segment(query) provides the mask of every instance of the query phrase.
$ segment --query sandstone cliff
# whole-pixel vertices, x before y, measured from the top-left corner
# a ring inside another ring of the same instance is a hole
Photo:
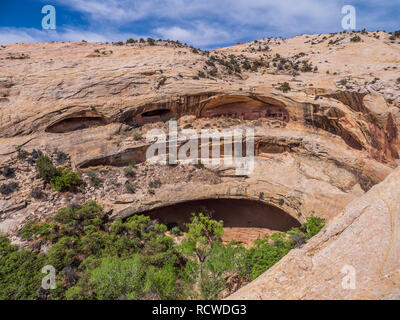
[[[43,43],[6,45],[0,48],[0,168],[7,165],[15,172],[12,177],[0,177],[0,183],[16,182],[20,186],[13,194],[0,196],[0,232],[7,234],[16,242],[20,242],[17,230],[26,219],[46,220],[58,209],[68,204],[95,199],[117,218],[189,201],[205,199],[234,199],[255,200],[278,209],[301,223],[310,215],[327,219],[327,230],[303,249],[293,252],[283,261],[235,296],[242,298],[323,298],[390,297],[396,284],[395,265],[396,216],[395,183],[398,172],[391,174],[399,164],[400,90],[400,44],[383,32],[360,34],[361,42],[351,41],[353,34],[304,35],[288,39],[266,39],[205,52],[170,42],[123,44],[74,42],[70,43]],[[222,166],[211,168],[190,165],[177,167],[149,166],[144,159],[149,144],[143,137],[152,128],[168,129],[166,120],[177,119],[180,127],[197,130],[253,127],[255,131],[256,170],[245,176],[235,176],[231,167]],[[39,149],[57,158],[57,150],[69,155],[64,165],[70,165],[81,173],[86,185],[79,193],[58,193],[36,178],[33,165],[18,157],[21,150],[29,154]],[[357,291],[345,292],[334,286],[325,292],[322,284],[310,287],[304,279],[317,282],[318,271],[330,283],[339,281],[337,270],[345,260],[356,267],[368,261],[371,266],[359,271],[360,283]],[[123,170],[133,159],[136,164],[136,179],[126,178]],[[92,184],[88,172],[95,170],[103,183],[99,186]],[[32,199],[31,192],[37,186],[45,195],[39,199]],[[149,187],[156,178],[160,183],[155,192]],[[127,181],[134,186],[135,192],[126,192]],[[304,264],[304,278],[295,280]],[[319,261],[312,266],[310,253]],[[295,286],[299,287],[298,293],[288,293]],[[279,276],[287,265],[288,274]],[[379,281],[381,289],[372,289]],[[381,264],[372,266],[378,259]]]

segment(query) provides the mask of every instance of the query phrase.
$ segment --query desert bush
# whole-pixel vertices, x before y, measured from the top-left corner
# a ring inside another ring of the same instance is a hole
[[[28,250],[19,250],[17,246],[11,245],[10,241],[5,236],[0,236],[0,300],[29,300],[38,298],[38,290],[42,281],[43,275],[40,271],[45,264],[46,255],[33,253]]]
[[[281,84],[278,88],[280,90],[286,93],[287,92],[291,90],[291,88],[288,82],[285,82]]]
[[[57,151],[56,154],[57,163],[60,164],[64,164],[65,162],[68,158],[68,157],[65,153],[61,151]]]
[[[6,164],[3,168],[2,173],[4,177],[9,178],[13,176],[14,174],[14,170],[10,167],[7,165]]]
[[[349,40],[352,42],[360,42],[361,41],[361,37],[357,35],[353,37]]]
[[[36,169],[39,177],[50,183],[57,191],[64,191],[72,189],[77,186],[80,182],[80,175],[74,172],[69,169],[56,168],[52,162],[52,160],[46,155],[41,155],[38,160],[36,164]]]
[[[35,160],[42,156],[44,154],[39,150],[33,149],[31,155],[31,157]]]
[[[0,187],[0,193],[3,195],[8,195],[12,193],[18,189],[18,183],[14,182],[13,182],[6,184],[2,184]]]
[[[135,187],[133,186],[131,182],[127,181],[125,184],[125,186],[126,190],[130,193],[135,193],[136,191]]]
[[[324,219],[316,217],[309,217],[306,221],[300,228],[294,228],[285,233],[276,233],[270,236],[267,236],[262,239],[255,242],[256,246],[249,249],[246,259],[246,264],[248,269],[251,270],[250,274],[251,280],[256,278],[276,263],[292,249],[300,246],[303,244],[313,236],[317,234],[323,227],[325,222]]]
[[[172,227],[170,231],[172,235],[177,236],[181,236],[182,234],[182,232],[180,228],[178,227],[180,226],[175,226],[173,227]]]
[[[40,199],[43,195],[43,193],[42,188],[38,187],[35,187],[32,191],[30,195],[31,195],[32,198],[36,199]]]
[[[179,275],[179,271],[175,264],[174,260],[172,258],[160,269],[153,267],[147,272],[147,286],[145,283],[145,290],[153,292],[157,297],[158,299],[167,300],[174,300],[179,298],[182,294],[181,289],[178,284]]]
[[[96,268],[91,272],[89,283],[93,286],[94,293],[98,299],[115,299],[123,297],[131,299],[138,299],[143,294],[145,287],[143,283],[145,279],[145,268],[141,262],[139,255],[135,255],[131,259],[125,260],[115,257],[111,258],[107,257],[102,260],[100,266]]]
[[[26,158],[27,156],[27,152],[20,147],[18,147],[16,148],[17,154],[17,158],[21,160],[27,159]]]
[[[153,179],[155,180],[151,180],[149,183],[149,188],[154,189],[161,187],[162,183],[159,179]]]
[[[97,173],[94,171],[89,171],[88,170],[87,175],[89,178],[91,182],[94,186],[98,186],[100,185],[102,181],[101,179],[97,177]]]
[[[58,176],[52,178],[50,182],[53,187],[58,191],[66,191],[72,189],[77,186],[80,182],[80,176],[79,174],[68,169],[66,169],[59,171],[59,175]]]
[[[52,181],[50,180],[52,179],[58,175],[59,175],[59,171],[57,169],[53,164],[50,158],[46,155],[40,155],[36,164],[36,169],[38,173],[38,176],[48,182]]]
[[[130,178],[132,178],[136,176],[136,175],[135,171],[134,171],[132,166],[128,166],[124,168],[124,173],[125,177]]]
[[[134,140],[137,141],[142,140],[143,137],[142,136],[140,133],[135,133],[133,136]]]

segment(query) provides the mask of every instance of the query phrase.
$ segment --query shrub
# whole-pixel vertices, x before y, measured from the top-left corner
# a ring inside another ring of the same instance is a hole
[[[291,90],[291,88],[288,82],[285,82],[281,84],[278,88],[280,90],[284,92],[285,93]]]
[[[103,258],[99,267],[95,268],[90,275],[90,285],[92,285],[94,293],[98,299],[115,299],[123,297],[131,299],[138,299],[143,294],[145,286],[143,283],[145,279],[145,266],[141,263],[139,255],[135,255],[130,259],[126,260],[116,257],[111,257]]]
[[[127,40],[126,43],[129,44],[136,42],[135,41],[135,40],[131,38]]]
[[[135,191],[136,191],[134,186],[128,181],[125,183],[125,186],[126,190],[130,193],[135,193]]]
[[[325,220],[321,218],[317,217],[309,217],[308,219],[307,217],[306,223],[305,223],[301,226],[301,230],[306,233],[306,240],[308,240],[315,235],[323,228],[325,224]]]
[[[56,153],[57,161],[58,164],[62,164],[66,162],[65,161],[69,158],[68,157],[65,153],[61,151],[57,151]]]
[[[211,70],[208,72],[209,75],[213,77],[217,76],[218,70],[215,68]]]
[[[140,133],[135,133],[133,136],[134,140],[137,141],[142,140],[143,137],[142,136]]]
[[[283,240],[283,234],[275,234],[270,237],[266,237],[258,242],[256,247],[250,247],[247,259],[247,266],[251,271],[250,276],[252,280],[256,278],[267,270],[277,262],[284,256],[292,249],[290,242]]]
[[[80,178],[79,174],[74,172],[69,169],[56,168],[53,164],[50,158],[46,155],[41,155],[36,164],[36,168],[39,177],[50,183],[57,191],[64,191],[69,190],[73,188],[79,184]]]
[[[40,286],[43,276],[41,269],[45,264],[45,255],[41,254],[35,254],[27,250],[18,250],[18,247],[10,244],[10,241],[6,238],[0,235],[0,300],[17,300],[15,299],[25,300],[38,299],[38,289]]]
[[[242,64],[242,68],[246,70],[250,70],[251,69],[251,65],[249,61],[247,60],[245,60]]]
[[[83,227],[89,225],[98,225],[99,223],[98,219],[102,220],[102,207],[92,200],[80,206],[74,207],[68,207],[60,210],[54,215],[53,220],[64,225],[65,232],[75,234],[79,233],[83,231]]]
[[[353,37],[349,40],[352,42],[360,42],[361,40],[360,36],[357,35]]]
[[[21,160],[22,160],[26,159],[27,155],[27,152],[24,150],[20,148],[22,147],[18,147],[16,148],[17,154],[17,158]]]
[[[60,175],[57,176],[51,179],[50,184],[58,191],[66,191],[71,189],[75,187],[79,184],[80,180],[80,176],[79,174],[68,169],[66,169],[61,171]]]
[[[245,267],[245,259],[246,249],[242,246],[235,243],[231,243],[227,245],[224,245],[220,242],[215,242],[206,261],[200,269],[200,294],[202,299],[211,300],[219,299],[222,292],[227,289],[228,284],[226,280],[229,274],[234,274],[238,275],[239,281],[244,281],[247,277],[247,271]]]
[[[37,159],[43,155],[43,153],[39,150],[33,149],[33,150],[31,154],[32,159],[36,160]]]
[[[26,240],[35,239],[40,236],[44,237],[48,239],[52,239],[53,234],[57,231],[58,228],[56,224],[52,222],[53,223],[41,223],[29,220],[25,224],[20,230],[21,234],[22,234],[22,238]]]
[[[155,45],[155,40],[151,38],[147,38],[147,42],[150,43],[148,44],[152,46]]]
[[[305,61],[302,61],[302,65],[300,69],[301,72],[311,72],[313,70],[312,65],[312,64],[307,61],[303,60]]]
[[[14,182],[12,182],[8,184],[2,184],[0,187],[0,193],[3,195],[8,195],[12,193],[16,190],[18,189],[18,183]]]
[[[48,182],[49,182],[55,177],[59,175],[59,171],[57,169],[53,164],[50,158],[46,155],[40,155],[40,156],[36,164],[36,169],[38,173],[38,176]]]
[[[124,173],[125,177],[130,178],[132,178],[136,176],[136,174],[134,170],[133,171],[133,166],[130,165],[124,168]]]
[[[162,184],[160,180],[158,179],[156,179],[149,182],[149,188],[155,189],[161,187]]]
[[[13,176],[14,174],[14,170],[8,166],[6,164],[3,168],[2,173],[4,177],[9,178]]]
[[[181,236],[182,234],[182,232],[180,228],[178,227],[180,226],[175,226],[173,227],[172,227],[170,231],[172,235],[177,236]]]
[[[40,199],[43,195],[42,188],[38,187],[35,187],[32,191],[31,193],[31,197],[35,199]]]
[[[87,171],[87,176],[88,176],[91,182],[94,186],[99,186],[101,184],[102,180],[97,177],[97,173],[94,171],[89,171],[88,173]]]
[[[221,221],[218,222],[211,219],[207,216],[202,213],[193,214],[191,221],[187,226],[188,230],[185,239],[186,241],[182,248],[186,252],[195,253],[199,260],[203,261],[205,257],[207,257],[211,248],[213,241],[219,240],[223,233],[223,222]]]
[[[255,241],[256,246],[249,249],[246,259],[246,267],[251,271],[250,276],[252,280],[256,278],[267,270],[277,262],[292,249],[300,246],[303,244],[313,236],[317,234],[323,227],[325,222],[324,219],[316,217],[309,217],[306,221],[300,228],[293,228],[289,231],[285,233],[276,233],[270,236],[267,236],[263,239]]]
[[[173,259],[170,259],[161,269],[151,268],[148,272],[147,278],[148,284],[148,290],[149,290],[157,295],[158,299],[167,300],[173,300],[178,299],[180,294],[177,282],[178,278],[178,271],[174,264]]]
[[[397,81],[395,82],[400,83],[400,77],[395,80]]]

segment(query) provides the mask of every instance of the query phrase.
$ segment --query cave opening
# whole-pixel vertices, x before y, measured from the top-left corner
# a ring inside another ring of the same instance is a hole
[[[144,112],[134,117],[133,122],[135,125],[139,126],[150,123],[163,122],[170,120],[173,116],[173,115],[169,109],[155,109],[157,110],[152,110]]]
[[[233,240],[248,245],[252,245],[254,241],[261,238],[267,234],[271,234],[275,232],[285,232],[294,227],[298,227],[301,225],[299,221],[278,207],[254,200],[240,199],[208,199],[187,201],[147,211],[141,213],[170,227],[178,225],[182,230],[186,229],[185,224],[189,223],[192,214],[201,212],[206,214],[215,220],[224,222],[224,234],[223,241],[229,242]]]
[[[170,111],[169,109],[158,109],[156,110],[148,111],[141,114],[142,117],[147,117],[158,116],[162,116],[167,114],[171,112]]]
[[[94,127],[107,125],[107,121],[101,117],[72,117],[70,118],[64,119],[52,125],[45,130],[46,132],[55,133],[64,133]]]

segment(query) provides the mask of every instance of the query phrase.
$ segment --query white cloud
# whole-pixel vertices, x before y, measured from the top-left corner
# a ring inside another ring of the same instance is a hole
[[[202,23],[203,22],[199,22],[193,27],[187,28],[183,28],[178,26],[166,27],[168,28],[163,27],[155,29],[154,32],[162,38],[165,39],[170,39],[174,40],[177,39],[182,42],[198,46],[205,46],[216,45],[222,43],[230,42],[234,36],[233,34],[226,30],[217,26],[216,27]]]
[[[116,41],[125,40],[131,37],[140,37],[136,35],[123,33],[101,32],[97,32],[72,28],[68,27],[50,31],[31,28],[0,27],[0,44],[6,44],[20,42],[40,42],[63,41],[78,41],[85,40],[91,42],[97,42]]]

